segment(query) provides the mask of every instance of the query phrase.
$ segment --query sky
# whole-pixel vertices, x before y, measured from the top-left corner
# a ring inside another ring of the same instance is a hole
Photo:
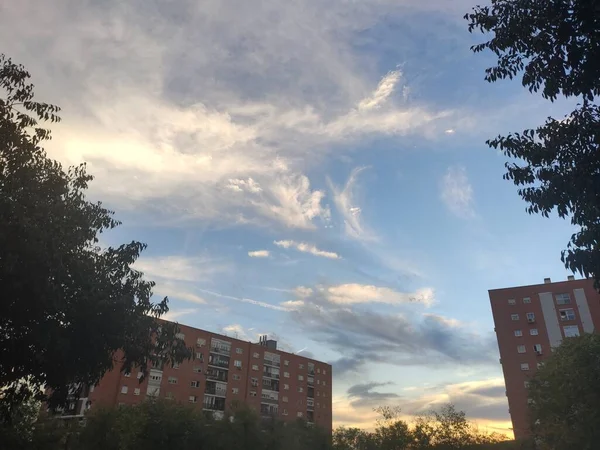
[[[333,425],[372,427],[378,405],[400,406],[407,418],[451,401],[486,431],[506,431],[510,424],[487,289],[567,279],[559,256],[574,231],[566,220],[528,215],[514,185],[502,179],[506,157],[485,145],[486,139],[541,124],[547,116],[563,117],[567,105],[548,102],[522,88],[519,81],[486,83],[483,71],[494,63],[493,54],[473,54],[469,47],[487,36],[468,33],[463,16],[475,3],[466,0],[276,1],[55,0],[51,2],[0,0],[0,50],[31,72],[37,100],[61,105],[63,122],[52,127],[53,137],[45,149],[66,166],[85,162],[94,178],[88,198],[102,201],[124,225],[100,237],[103,247],[138,240],[149,245],[135,266],[156,282],[155,295],[170,297],[170,320],[255,342],[262,333],[277,339],[282,349],[333,363]]]

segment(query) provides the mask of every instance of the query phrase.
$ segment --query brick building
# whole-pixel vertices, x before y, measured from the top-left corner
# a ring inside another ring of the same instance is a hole
[[[97,405],[111,406],[136,404],[148,397],[158,397],[195,405],[199,408],[213,412],[219,417],[233,401],[243,401],[263,416],[274,416],[284,420],[295,420],[299,417],[331,431],[332,424],[332,369],[328,364],[279,350],[276,341],[263,339],[258,343],[252,343],[183,325],[180,325],[180,336],[188,346],[194,349],[193,359],[174,367],[152,368],[143,382],[139,383],[140,372],[124,373],[117,367],[106,373],[97,386],[90,389],[85,398],[73,403],[71,412],[76,415]]]
[[[503,371],[514,434],[516,439],[527,437],[529,428],[527,385],[528,380],[535,372],[539,363],[549,356],[552,348],[558,346],[564,338],[579,335],[584,332],[593,332],[600,327],[600,296],[593,286],[593,280],[587,279],[576,280],[571,276],[565,281],[552,283],[548,277],[542,284],[490,290],[489,294]]]

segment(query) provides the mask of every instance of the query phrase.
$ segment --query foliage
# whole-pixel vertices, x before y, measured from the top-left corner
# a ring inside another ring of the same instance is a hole
[[[34,86],[28,83],[30,74],[0,54],[0,289],[2,296],[0,307],[0,384],[4,404],[16,405],[33,396],[44,400],[43,385],[50,391],[50,406],[63,405],[72,390],[83,384],[95,384],[113,364],[113,354],[121,348],[125,371],[136,365],[145,373],[150,365],[161,360],[180,361],[190,355],[183,342],[175,338],[176,324],[165,324],[160,327],[156,319],[168,311],[166,298],[156,304],[151,301],[153,282],[143,280],[143,274],[130,267],[146,245],[136,242],[101,250],[98,235],[119,225],[110,212],[99,203],[86,201],[85,192],[92,177],[82,165],[64,170],[58,162],[49,158],[40,144],[51,137],[49,131],[38,126],[40,121],[59,122],[59,107],[34,101]]]
[[[414,431],[415,449],[422,449],[433,448],[443,450],[449,450],[470,448],[477,445],[486,445],[498,443],[506,439],[504,436],[497,434],[488,434],[482,433],[472,424],[467,420],[464,412],[456,409],[454,405],[448,404],[443,406],[438,410],[432,411],[428,414],[418,417],[415,423]]]
[[[503,177],[519,187],[519,194],[529,205],[527,210],[530,214],[539,213],[547,217],[555,209],[561,218],[570,217],[572,224],[578,227],[561,257],[566,267],[585,276],[594,276],[600,289],[600,250],[597,243],[600,232],[600,210],[597,199],[600,195],[600,107],[594,101],[600,93],[600,3],[594,0],[492,0],[491,6],[477,6],[465,17],[469,22],[469,30],[492,34],[492,39],[472,47],[473,52],[492,51],[497,57],[496,65],[486,70],[486,81],[493,82],[502,79],[512,79],[522,73],[521,83],[531,92],[540,92],[544,98],[554,101],[560,96],[577,98],[579,103],[574,111],[561,120],[550,118],[541,126],[487,141],[490,147],[500,150],[514,161],[506,163],[507,172]]]
[[[148,450],[171,448],[181,450],[197,450],[205,448],[216,450],[329,450],[329,437],[318,428],[308,426],[303,422],[285,424],[272,420],[264,422],[253,411],[242,405],[237,407],[222,420],[215,420],[211,417],[190,407],[166,400],[144,402],[139,405],[94,411],[87,420],[87,424],[82,432],[76,448],[83,450],[137,450],[141,448]]]
[[[529,383],[530,408],[533,432],[537,440],[546,444],[547,448],[557,450],[589,450],[598,448],[600,440],[600,368],[600,336],[595,334],[585,334],[579,337],[567,338],[563,342],[543,364]]]
[[[493,449],[507,438],[497,434],[487,434],[479,432],[475,426],[467,421],[464,412],[457,410],[451,403],[427,414],[417,417],[413,426],[400,419],[400,409],[387,406],[374,409],[381,415],[373,432],[364,431],[357,428],[348,428],[342,427],[333,431],[333,450],[421,450],[436,449],[443,450],[466,449]]]

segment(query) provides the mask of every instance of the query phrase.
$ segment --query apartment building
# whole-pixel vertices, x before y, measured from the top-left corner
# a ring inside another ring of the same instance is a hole
[[[528,380],[536,371],[539,365],[563,339],[587,332],[591,333],[600,328],[600,296],[593,286],[593,280],[587,279],[575,280],[573,276],[569,276],[567,281],[553,282],[547,277],[542,284],[490,290],[489,294],[506,388],[511,418],[516,440],[529,435],[529,425],[527,387]]]
[[[294,420],[301,418],[331,431],[332,423],[332,370],[329,364],[279,350],[276,341],[263,338],[256,344],[180,324],[180,338],[184,340],[187,346],[194,349],[193,359],[171,367],[153,367],[146,378],[140,383],[141,372],[123,373],[118,366],[106,373],[97,386],[90,388],[83,399],[73,403],[74,414],[81,414],[86,409],[100,405],[109,406],[136,404],[149,397],[170,399],[190,404],[207,411],[212,411],[218,418],[234,401],[242,401],[265,417],[276,417],[283,420]]]

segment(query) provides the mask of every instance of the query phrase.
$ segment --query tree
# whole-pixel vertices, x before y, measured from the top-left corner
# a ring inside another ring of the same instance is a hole
[[[471,423],[467,419],[464,411],[457,410],[453,404],[446,404],[439,408],[417,418],[415,424],[413,431],[414,443],[414,449],[422,450],[430,448],[442,450],[454,450],[474,448],[474,446],[485,444],[494,444],[507,439],[503,436],[498,434],[490,434],[482,433]]]
[[[572,271],[596,278],[596,288],[600,287],[600,109],[595,100],[600,94],[600,3],[595,0],[491,0],[491,6],[477,6],[465,17],[469,22],[469,32],[476,30],[492,34],[491,39],[471,48],[476,53],[489,50],[497,56],[497,64],[487,69],[485,79],[490,82],[522,75],[521,82],[531,92],[540,92],[544,98],[554,102],[559,96],[576,98],[579,103],[574,111],[562,119],[549,118],[542,126],[486,141],[490,147],[500,150],[513,161],[506,163],[507,172],[503,177],[519,187],[519,194],[528,204],[527,213],[539,213],[546,217],[555,209],[561,218],[569,218],[578,230],[572,237],[561,257],[566,267]]]
[[[596,334],[585,334],[579,337],[567,338],[542,365],[529,383],[530,410],[533,434],[537,440],[546,444],[546,448],[558,450],[589,450],[598,448],[600,440],[600,368],[600,336]]]
[[[176,336],[176,324],[159,323],[156,319],[168,311],[167,298],[155,304],[151,299],[154,282],[144,280],[143,274],[130,267],[146,246],[138,242],[100,249],[98,235],[119,225],[111,212],[98,203],[86,201],[85,192],[92,177],[82,165],[64,170],[58,162],[49,158],[40,144],[51,137],[50,131],[39,126],[38,121],[60,122],[58,107],[34,101],[34,85],[27,83],[31,75],[23,68],[0,54],[0,290],[2,294],[0,305],[0,384],[3,403],[17,405],[28,398],[46,399],[43,388],[51,392],[47,399],[52,407],[64,404],[68,396],[82,384],[96,384],[106,371],[112,369],[115,352],[121,350],[124,371],[136,366],[146,374],[151,363],[183,361],[191,352]]]

